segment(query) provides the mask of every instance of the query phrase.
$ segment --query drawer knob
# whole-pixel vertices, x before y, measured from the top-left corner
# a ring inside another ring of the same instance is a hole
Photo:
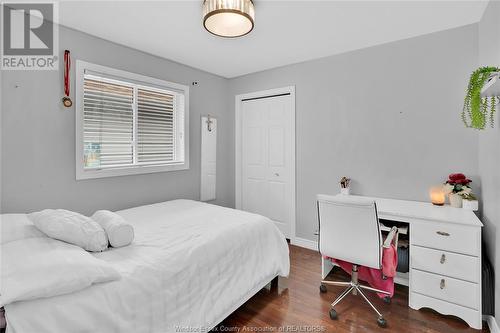
[[[443,279],[441,279],[440,284],[440,289],[444,289],[445,287],[445,280]]]
[[[442,254],[440,261],[441,264],[444,264],[446,260],[446,258],[445,254]]]
[[[440,231],[435,232],[439,235],[444,236],[450,236],[450,234],[446,232]]]

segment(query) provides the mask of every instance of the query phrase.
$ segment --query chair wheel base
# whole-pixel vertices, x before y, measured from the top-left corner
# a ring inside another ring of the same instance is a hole
[[[322,293],[326,293],[327,291],[327,289],[325,285],[321,284],[319,288],[320,292]]]
[[[391,298],[389,296],[385,296],[383,299],[383,300],[386,304],[390,304],[391,302]]]
[[[387,326],[387,321],[383,318],[381,317],[377,319],[377,323],[379,327],[384,328]]]
[[[336,320],[338,318],[337,313],[335,309],[330,309],[329,314],[331,320]]]

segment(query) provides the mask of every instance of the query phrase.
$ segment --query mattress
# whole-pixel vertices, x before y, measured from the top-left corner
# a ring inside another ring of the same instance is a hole
[[[123,248],[111,249],[94,255],[111,265],[122,274],[121,280],[95,285],[75,293],[48,298],[19,302],[5,306],[7,333],[38,332],[104,332],[205,332],[216,325],[276,276],[287,276],[289,272],[289,259],[287,242],[272,221],[262,216],[227,208],[189,200],[175,200],[116,212],[133,225],[135,230],[135,238],[133,244]]]

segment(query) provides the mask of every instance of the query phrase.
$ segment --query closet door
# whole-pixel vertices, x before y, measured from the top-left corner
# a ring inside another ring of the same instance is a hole
[[[241,145],[242,149],[241,154],[241,209],[266,216],[273,220],[287,238],[291,237],[291,211],[294,199],[292,183],[293,178],[292,157],[293,138],[292,127],[294,114],[293,113],[290,95],[279,96],[246,100],[242,102],[241,113]]]

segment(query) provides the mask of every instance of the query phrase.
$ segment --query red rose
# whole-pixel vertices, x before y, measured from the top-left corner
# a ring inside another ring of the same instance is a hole
[[[466,185],[470,183],[472,181],[469,179],[460,179],[453,181],[453,183],[458,184]]]
[[[463,180],[466,179],[465,175],[461,173],[457,173],[453,174],[450,174],[449,177],[450,180],[455,182],[459,180]]]

